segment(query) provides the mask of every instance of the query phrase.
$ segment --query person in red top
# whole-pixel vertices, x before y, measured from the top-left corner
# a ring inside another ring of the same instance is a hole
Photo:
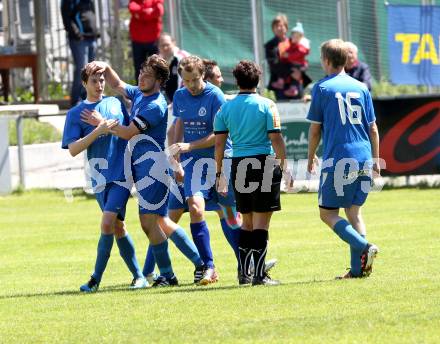
[[[292,29],[290,39],[280,42],[278,46],[280,62],[284,67],[280,77],[274,85],[278,89],[283,90],[283,95],[289,99],[302,98],[303,89],[306,85],[305,84],[310,82],[310,78],[305,73],[308,67],[308,63],[306,57],[310,51],[310,43],[308,39],[304,37],[304,30],[302,24],[298,22],[294,28]]]
[[[308,64],[306,57],[310,51],[310,43],[308,39],[304,37],[304,30],[302,24],[298,22],[291,32],[291,36],[289,40],[286,40],[279,43],[279,50],[280,58],[281,62],[294,64],[299,66],[303,68],[307,68]]]
[[[141,64],[150,56],[158,53],[158,47],[157,42],[162,31],[162,19],[164,12],[163,0],[130,0],[128,6],[131,16],[129,27],[131,42],[132,40],[132,50],[135,72],[135,79],[137,81]]]

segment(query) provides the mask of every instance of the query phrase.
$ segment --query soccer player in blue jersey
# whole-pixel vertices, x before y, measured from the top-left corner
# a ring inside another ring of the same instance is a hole
[[[270,100],[255,93],[261,73],[259,66],[255,62],[243,60],[234,68],[233,73],[240,91],[236,98],[223,105],[215,118],[214,126],[215,134],[215,150],[217,190],[222,193],[229,189],[224,164],[224,153],[225,145],[229,135],[232,141],[232,165],[231,178],[237,204],[237,210],[241,212],[243,217],[243,224],[240,232],[239,245],[240,273],[239,284],[268,285],[275,285],[280,283],[271,279],[265,270],[265,261],[270,221],[273,212],[281,210],[280,201],[280,185],[284,169],[286,165],[286,153],[285,144],[281,134],[281,127],[279,115],[275,104]],[[249,266],[252,255],[255,265],[253,279],[249,274]]]
[[[175,172],[176,180],[184,183],[184,195],[187,200],[190,214],[191,230],[194,241],[205,264],[206,269],[200,283],[204,284],[215,283],[218,279],[218,275],[215,269],[211,247],[209,230],[204,217],[205,201],[214,197],[218,203],[224,206],[231,207],[235,205],[235,200],[232,192],[226,195],[217,194],[214,187],[215,182],[214,151],[214,142],[213,123],[215,115],[225,100],[223,93],[219,88],[203,80],[205,68],[202,59],[196,56],[190,56],[180,60],[179,71],[183,81],[184,87],[176,91],[173,100],[173,114],[177,117],[174,140],[175,144],[170,149],[180,155],[184,174],[179,170]],[[231,230],[231,240],[227,239],[233,247],[238,245],[237,235]]]
[[[105,81],[102,73],[88,74],[84,68],[81,73],[81,80],[87,92],[87,99],[71,109],[67,114],[64,130],[62,144],[62,149],[68,149],[71,155],[74,156],[87,149],[87,157],[91,171],[91,179],[96,198],[102,211],[101,234],[98,244],[97,255],[94,272],[88,282],[80,287],[81,292],[96,292],[107,264],[115,237],[121,255],[133,275],[132,288],[143,288],[149,286],[140,270],[135,254],[135,249],[131,238],[126,230],[124,220],[127,202],[130,194],[129,190],[121,186],[118,182],[124,182],[123,161],[127,141],[108,134],[119,123],[126,123],[128,118],[122,105],[119,100],[113,97],[103,97]],[[102,117],[96,127],[82,122],[80,117],[83,110],[95,110],[101,113]]]
[[[166,216],[170,177],[168,173],[168,167],[164,150],[168,113],[166,99],[160,92],[160,88],[168,78],[169,74],[168,65],[165,60],[157,55],[151,55],[142,65],[137,88],[124,83],[110,66],[103,62],[92,62],[87,66],[90,71],[96,70],[103,71],[111,87],[120,94],[129,98],[132,102],[132,107],[129,126],[118,125],[111,130],[115,135],[127,139],[134,138],[130,142],[133,146],[131,156],[131,167],[139,201],[139,215],[142,228],[149,238],[155,260],[159,268],[161,276],[154,282],[153,286],[169,286],[178,284],[172,268],[168,250],[167,234],[176,245],[194,264],[196,268],[195,274],[204,270],[203,263],[194,244],[189,239],[184,230]],[[94,124],[94,118],[97,114],[88,113],[83,119]]]
[[[206,202],[205,211],[215,211],[219,217],[221,226],[226,239],[232,248],[239,264],[238,249],[239,233],[242,223],[242,218],[240,213],[236,211],[236,206],[226,207],[216,203],[216,200],[211,199]],[[220,88],[223,81],[221,71],[216,61],[203,59],[203,64],[205,68],[204,73],[204,80]],[[180,202],[174,194],[171,194],[169,198],[168,211],[169,216],[173,221],[177,223],[185,211],[188,211],[188,201]],[[175,120],[168,130],[167,134],[168,142],[174,142]],[[227,140],[225,148],[225,157],[232,158],[232,144],[230,140]],[[266,261],[265,270],[267,272],[273,268],[277,262],[276,258]],[[149,261],[150,255],[146,259],[144,267],[148,267],[148,272],[154,270],[154,262]],[[179,186],[179,191],[183,199],[185,198],[184,193],[183,186]],[[253,259],[251,259],[251,264],[250,269],[252,273],[254,268]]]
[[[323,160],[319,188],[319,207],[321,220],[331,228],[344,241],[350,245],[351,255],[351,267],[347,274],[339,278],[356,278],[369,276],[372,270],[373,261],[378,252],[377,246],[369,243],[365,238],[366,232],[366,227],[361,214],[361,208],[367,198],[371,183],[373,172],[380,175],[379,156],[379,138],[371,95],[365,85],[347,75],[344,70],[348,55],[347,45],[342,40],[333,39],[322,43],[321,48],[321,64],[327,76],[316,84],[312,91],[312,101],[307,118],[311,123],[309,131],[308,168],[309,173],[315,173],[316,158],[315,154],[322,135],[323,141]],[[339,216],[339,208],[344,208],[348,221]]]
[[[218,201],[211,198],[211,199],[207,201],[205,209],[208,211],[215,211],[218,215],[220,219],[220,223],[226,238],[237,256],[238,254],[234,248],[238,248],[238,239],[233,231],[238,230],[241,226],[241,214],[236,212],[235,207],[221,208],[216,202]],[[185,198],[183,185],[179,183],[177,192],[169,194],[168,205],[168,216],[173,222],[178,223],[184,212],[189,212],[188,203]],[[145,260],[143,271],[144,276],[154,276],[154,270],[155,264],[154,257],[150,248],[149,247]],[[174,142],[174,123],[167,132],[167,139],[170,146],[170,142]],[[203,276],[203,272],[200,272],[194,276],[194,283],[199,283]],[[269,269],[275,265],[276,260],[272,260]],[[226,219],[229,214],[229,220]]]

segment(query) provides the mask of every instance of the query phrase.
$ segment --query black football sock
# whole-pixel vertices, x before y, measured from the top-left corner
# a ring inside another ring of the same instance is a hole
[[[243,275],[249,276],[250,274],[249,270],[250,262],[252,254],[252,241],[251,243],[252,237],[252,232],[241,229],[240,228],[239,247],[239,253],[240,273]]]
[[[254,273],[254,278],[263,278],[265,274],[265,260],[267,251],[268,241],[268,231],[263,229],[255,229],[252,233],[252,243],[254,263],[255,268]]]

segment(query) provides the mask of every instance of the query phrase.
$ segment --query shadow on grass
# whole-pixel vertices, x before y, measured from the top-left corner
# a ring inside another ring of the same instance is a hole
[[[137,289],[138,290],[129,289],[126,284],[120,284],[104,287],[99,289],[98,294],[107,293],[123,292],[128,293],[139,293],[144,292],[151,295],[177,293],[193,293],[191,292],[205,293],[214,291],[248,289],[251,285],[241,286],[235,284],[231,285],[220,285],[216,284],[207,286],[196,286],[192,283],[183,283],[178,286],[157,288]],[[4,300],[18,298],[49,297],[47,296],[65,296],[88,295],[77,290],[68,290],[64,291],[35,293],[21,293],[6,295],[0,295],[0,300]],[[310,285],[322,283],[335,282],[335,279],[324,279],[320,280],[301,281],[281,283],[279,286],[271,286],[271,288],[277,287],[290,286]]]

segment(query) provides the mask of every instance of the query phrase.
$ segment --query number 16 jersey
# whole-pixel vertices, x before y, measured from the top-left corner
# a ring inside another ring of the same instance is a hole
[[[372,160],[371,145],[369,135],[369,126],[376,120],[371,96],[367,88],[364,84],[345,74],[333,74],[319,81],[312,89],[312,100],[307,119],[313,123],[317,123],[321,124],[323,144],[323,160],[334,158],[332,167],[326,167],[325,171],[333,171],[336,163],[343,158],[352,159],[358,162],[361,169],[365,162]]]

